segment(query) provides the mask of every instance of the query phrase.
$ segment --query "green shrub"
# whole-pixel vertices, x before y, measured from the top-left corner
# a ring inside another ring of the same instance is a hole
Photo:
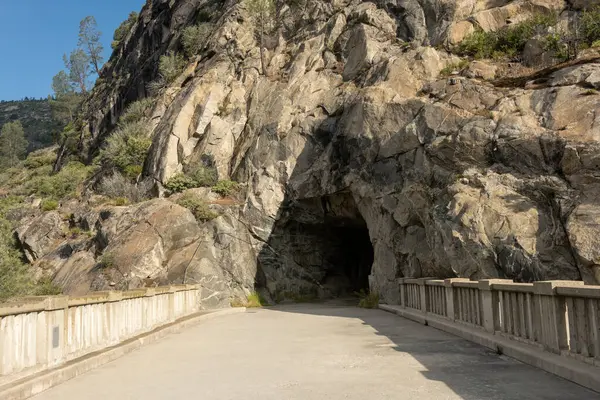
[[[139,176],[143,171],[143,166],[141,165],[129,165],[125,167],[123,173],[124,171],[125,176],[126,176],[133,179]]]
[[[69,162],[58,174],[47,176],[39,176],[32,179],[25,185],[29,194],[36,194],[39,196],[54,199],[62,199],[75,197],[77,194],[77,190],[82,183],[88,178],[93,168],[84,165],[78,162]]]
[[[372,292],[367,293],[363,290],[356,294],[358,295],[360,299],[359,302],[358,306],[362,308],[370,308],[368,309],[378,308],[380,298],[378,293]]]
[[[187,175],[191,177],[195,182],[197,186],[195,187],[211,187],[217,183],[217,172],[215,168],[214,168],[201,165],[196,168],[188,172]]]
[[[99,260],[99,264],[101,268],[105,268],[107,269],[112,268],[114,267],[116,263],[114,254],[108,252],[103,254],[102,255]]]
[[[161,55],[159,62],[159,74],[164,80],[167,84],[173,82],[181,73],[185,67],[186,63],[184,58],[182,55],[170,52],[165,55]]]
[[[14,226],[6,218],[7,214],[22,205],[22,198],[17,196],[8,196],[0,199],[0,302],[15,297],[29,295],[46,295],[57,294],[60,289],[46,280],[41,280],[36,283],[32,278],[32,273],[29,266],[23,263],[21,252],[18,250],[13,233]]]
[[[130,202],[128,198],[122,197],[118,197],[114,199],[113,204],[116,206],[126,206],[130,204]]]
[[[167,83],[163,78],[159,76],[157,79],[147,84],[147,89],[150,95],[154,97],[158,95],[167,85]]]
[[[486,58],[496,58],[504,56],[513,57],[522,52],[527,42],[537,35],[545,33],[549,28],[557,23],[559,17],[554,13],[540,13],[525,21],[504,27],[497,31],[493,32],[485,32],[480,29],[469,35],[457,46],[456,50],[457,54],[465,56],[470,56],[477,59]]]
[[[212,25],[208,23],[200,23],[202,24],[186,27],[182,34],[182,43],[186,57],[190,58],[200,53],[204,45],[210,34],[212,27]]]
[[[117,172],[116,172],[111,176],[103,178],[97,190],[102,194],[110,198],[115,200],[115,205],[125,205],[131,203],[138,203],[146,200],[152,197],[151,194],[153,183],[151,179],[146,179],[136,183]],[[125,202],[124,202],[120,199],[125,199]]]
[[[594,43],[600,40],[600,5],[589,10],[582,11],[579,23],[579,32],[586,44],[590,45],[595,48]]]
[[[24,166],[29,169],[35,169],[46,166],[52,166],[56,160],[56,154],[53,152],[49,152],[45,151],[41,152],[30,153],[27,158],[24,162]]]
[[[456,53],[463,56],[470,56],[478,59],[487,58],[491,58],[497,43],[497,35],[493,32],[485,32],[482,30],[477,30],[463,39],[456,49]]]
[[[167,181],[164,186],[171,193],[178,193],[188,189],[197,187],[196,181],[192,178],[183,174],[176,174]]]
[[[149,128],[147,123],[143,121],[122,124],[106,141],[106,147],[101,151],[100,156],[103,163],[109,167],[114,167],[122,172],[131,174],[140,171],[152,142],[148,134]]]
[[[564,35],[557,33],[553,33],[547,35],[543,38],[544,50],[552,53],[557,60],[564,61],[568,60],[569,56],[569,50],[567,45],[563,39]]]
[[[51,199],[47,199],[41,202],[41,209],[46,212],[48,211],[52,211],[57,209],[59,205],[58,201]]]
[[[269,304],[268,303],[268,302],[262,297],[260,293],[256,292],[252,292],[248,297],[247,300],[246,307],[253,308],[259,308]]]
[[[170,178],[165,184],[165,188],[171,193],[178,193],[188,189],[202,187],[210,187],[217,184],[217,173],[214,168],[202,166],[198,166],[197,168],[190,170],[184,174],[177,174]]]
[[[138,19],[138,12],[131,12],[129,15],[127,20],[123,21],[115,31],[113,35],[113,40],[110,47],[114,50],[118,48],[122,41],[125,37],[131,30],[131,29]]]
[[[522,52],[528,40],[532,39],[536,35],[545,33],[549,27],[556,25],[558,21],[558,17],[556,13],[539,13],[526,20],[519,23],[502,28],[498,32],[498,37],[497,50],[510,56],[513,56]]]
[[[261,295],[261,294],[255,291],[248,295],[247,299],[243,300],[236,298],[237,299],[232,299],[230,303],[231,307],[237,307],[258,308],[263,307],[269,304]]]
[[[63,293],[62,288],[57,285],[53,282],[51,278],[47,277],[39,279],[33,290],[33,294],[37,296],[50,296],[59,295]]]
[[[189,209],[195,217],[197,221],[201,222],[205,222],[213,219],[219,216],[218,214],[212,211],[204,200],[199,198],[199,197],[190,193],[187,193],[176,202],[181,206]]]
[[[5,218],[6,214],[11,211],[22,206],[23,201],[23,197],[19,196],[10,195],[5,197],[0,197],[0,219]]]
[[[135,123],[139,122],[148,117],[147,115],[153,104],[153,100],[150,98],[146,98],[134,102],[129,105],[121,116],[119,120],[119,125],[126,125]]]
[[[239,190],[239,184],[236,182],[228,180],[224,180],[218,182],[212,189],[213,191],[223,197],[227,197],[230,196]]]
[[[34,288],[34,283],[31,278],[31,273],[28,267],[22,261],[20,252],[17,250],[11,224],[4,219],[2,214],[0,218],[0,302],[13,297],[31,294]]]

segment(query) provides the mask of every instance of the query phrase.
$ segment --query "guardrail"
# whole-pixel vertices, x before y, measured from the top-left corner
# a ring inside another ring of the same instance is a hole
[[[533,364],[600,391],[600,357],[600,286],[585,285],[578,281],[546,281],[531,283],[515,283],[511,280],[495,279],[475,281],[459,278],[440,280],[425,278],[417,279],[399,278],[400,306],[380,305],[384,309],[435,326],[491,347],[500,344],[499,337],[526,345],[533,354],[553,354],[582,362],[592,367],[591,374],[592,378],[576,378],[572,371],[578,367],[548,367],[547,359]],[[528,355],[522,357],[527,362],[532,358]],[[519,350],[514,353],[524,354],[528,352]]]
[[[76,358],[117,344],[198,311],[200,288],[196,285],[179,285],[119,292],[99,292],[81,297],[58,296],[44,297],[27,297],[12,303],[0,304],[0,385],[19,379],[49,368],[56,367]]]

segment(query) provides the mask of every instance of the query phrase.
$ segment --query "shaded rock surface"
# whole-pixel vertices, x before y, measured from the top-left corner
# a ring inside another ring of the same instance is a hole
[[[361,2],[307,0],[302,6],[279,5],[280,30],[272,34],[265,52],[267,76],[263,76],[253,26],[242,4],[232,2],[218,3],[199,1],[148,2],[123,48],[112,57],[103,74],[121,77],[117,83],[98,88],[89,102],[96,111],[89,116],[90,152],[104,140],[126,103],[146,95],[145,85],[156,77],[155,62],[158,55],[177,48],[181,27],[191,23],[199,12],[213,12],[214,29],[204,49],[177,81],[155,100],[153,143],[143,171],[161,187],[169,178],[209,157],[215,162],[220,179],[233,179],[243,184],[239,204],[218,206],[222,216],[210,222],[197,224],[189,212],[164,199],[133,206],[93,212],[84,217],[95,232],[94,244],[78,257],[89,261],[88,253],[119,255],[118,272],[91,286],[104,287],[108,281],[130,286],[144,285],[143,281],[201,283],[208,289],[207,306],[217,306],[257,288],[274,299],[297,296],[322,297],[352,292],[370,285],[385,301],[396,302],[398,277],[509,278],[524,281],[551,279],[582,279],[589,283],[600,283],[600,155],[598,114],[600,98],[587,88],[597,87],[600,65],[594,62],[559,70],[535,88],[499,88],[484,79],[493,77],[496,69],[483,63],[470,69],[465,76],[441,77],[440,70],[459,61],[456,57],[430,47],[468,30],[467,19],[488,31],[541,10],[566,8],[564,1],[443,2],[435,0]],[[31,237],[26,228],[18,234],[32,260],[48,253],[50,237]],[[55,279],[61,282],[69,281],[66,262]],[[37,221],[41,228],[54,223],[48,213]]]

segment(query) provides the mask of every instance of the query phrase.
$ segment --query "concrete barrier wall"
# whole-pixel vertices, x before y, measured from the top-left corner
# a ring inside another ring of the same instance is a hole
[[[398,280],[401,303],[400,308],[422,320],[427,320],[428,316],[452,323],[459,329],[461,325],[494,335],[499,335],[506,338],[536,347],[540,350],[578,360],[595,367],[600,367],[600,286],[589,286],[577,281],[549,281],[530,283],[515,283],[509,280],[495,279],[476,281],[456,278],[443,280],[402,278]]]
[[[195,285],[180,285],[120,292],[101,292],[82,297],[55,296],[49,297],[28,297],[15,302],[0,305],[0,385],[67,362],[73,359],[117,344],[198,311],[200,288]]]

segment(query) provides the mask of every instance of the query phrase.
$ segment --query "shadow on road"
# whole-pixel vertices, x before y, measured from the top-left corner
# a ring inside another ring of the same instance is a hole
[[[359,319],[365,325],[372,328],[375,335],[385,336],[390,342],[390,348],[398,352],[407,353],[423,366],[422,374],[429,380],[442,382],[463,399],[472,400],[496,399],[501,400],[549,400],[553,399],[570,400],[589,400],[600,399],[600,394],[588,390],[576,384],[517,361],[505,356],[501,356],[488,349],[460,338],[380,310],[367,310],[352,306],[352,300],[321,303],[287,305],[268,308],[270,312],[298,313],[319,316]],[[399,372],[398,379],[404,379]]]

